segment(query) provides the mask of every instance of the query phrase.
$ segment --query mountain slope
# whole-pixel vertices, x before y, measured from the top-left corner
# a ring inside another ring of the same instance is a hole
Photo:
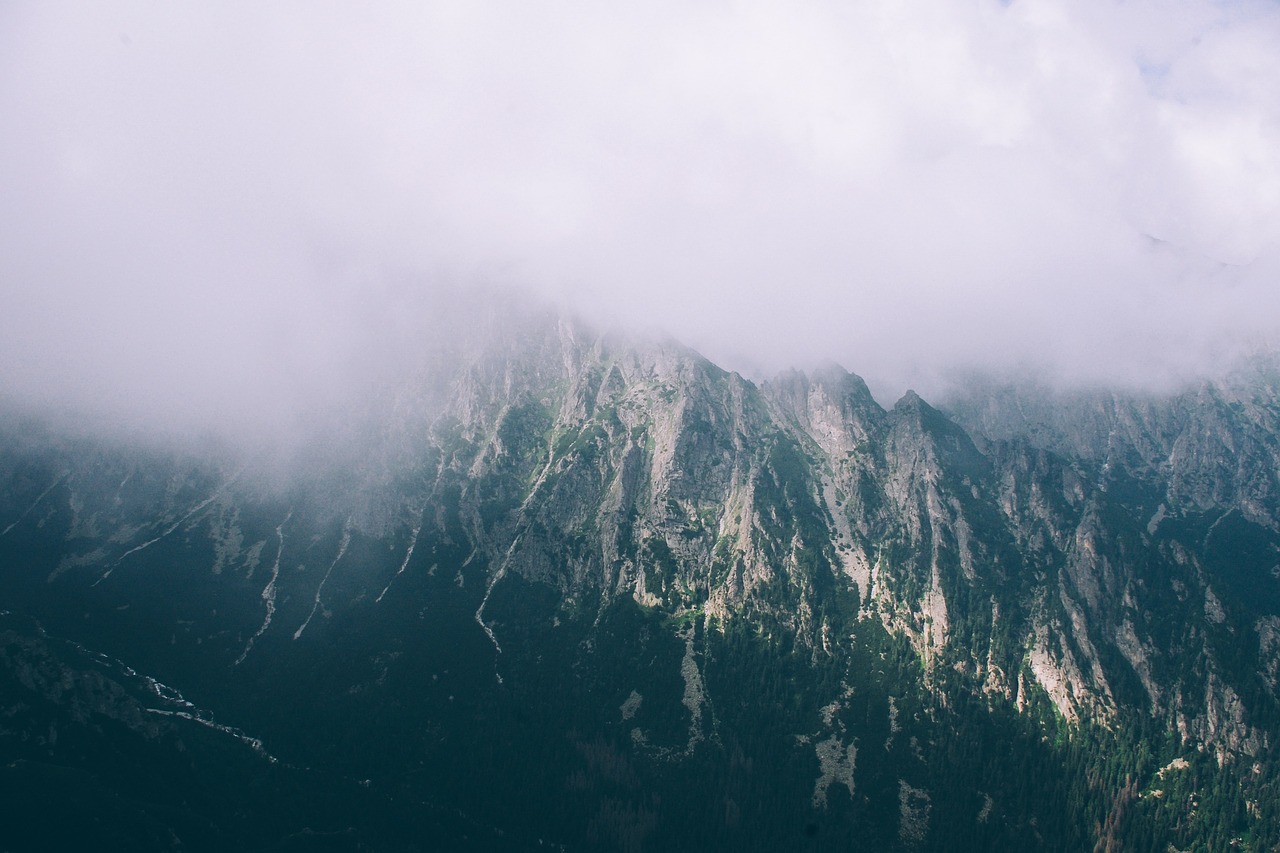
[[[290,471],[253,455],[183,452],[66,435],[12,417],[0,453],[0,590],[8,610],[40,622],[14,638],[54,637],[121,663],[108,673],[67,661],[72,681],[125,677],[179,688],[187,711],[165,725],[200,729],[217,746],[202,767],[165,771],[214,793],[189,807],[218,832],[192,833],[190,819],[155,818],[184,847],[201,837],[255,838],[260,849],[535,848],[553,843],[571,849],[977,849],[1240,844],[1258,850],[1280,842],[1274,750],[1280,724],[1280,506],[1277,386],[1265,376],[1167,399],[1100,396],[1072,401],[1000,390],[949,403],[950,416],[911,393],[885,411],[858,378],[834,366],[754,385],[673,342],[602,337],[563,317],[492,314],[486,333],[440,354],[409,382],[387,383],[340,429],[298,449]],[[59,727],[67,705],[46,693],[39,706],[17,699],[0,739],[10,760],[23,760],[35,726]],[[56,752],[43,758],[71,772],[97,772],[97,758]],[[160,690],[138,706],[143,716],[186,709]],[[257,779],[253,804],[223,805],[249,776]],[[362,808],[312,808],[352,792]]]

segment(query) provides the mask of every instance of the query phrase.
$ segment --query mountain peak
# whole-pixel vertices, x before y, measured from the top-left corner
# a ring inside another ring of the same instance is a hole
[[[625,340],[538,316],[441,364],[430,395],[371,413],[352,462],[322,447],[326,475],[268,493],[228,468],[117,445],[49,447],[33,431],[0,442],[0,583],[6,609],[56,625],[76,644],[32,644],[22,667],[46,652],[111,663],[101,696],[138,692],[142,710],[117,702],[125,721],[156,717],[215,741],[183,740],[201,755],[236,743],[324,773],[299,777],[320,802],[346,802],[330,786],[365,778],[363,800],[397,821],[386,791],[421,802],[448,793],[450,807],[513,834],[552,814],[529,838],[561,837],[575,849],[778,849],[802,840],[769,834],[780,824],[821,826],[832,848],[957,849],[1018,848],[1032,822],[1061,834],[1048,849],[1092,849],[1091,819],[1122,803],[1133,826],[1180,849],[1213,847],[1146,790],[1195,762],[1201,814],[1250,814],[1248,830],[1274,846],[1280,831],[1264,807],[1276,782],[1280,682],[1279,448],[1275,394],[1230,401],[1193,393],[1161,403],[1127,398],[1036,402],[1014,393],[993,413],[1019,425],[1033,415],[1076,441],[1048,440],[1023,426],[1015,441],[984,434],[962,406],[954,420],[910,390],[886,413],[859,377],[832,363],[753,386],[672,340]],[[58,695],[28,696],[22,755],[101,770],[84,756]],[[279,795],[264,786],[262,811],[243,810],[246,838],[276,826]],[[704,782],[726,820],[714,821],[686,792]],[[0,689],[30,694],[32,679],[0,665]],[[1070,733],[1092,727],[1118,748],[1104,752]],[[777,815],[737,806],[764,797],[779,803]],[[318,814],[302,810],[287,829],[317,825]],[[1048,798],[1017,769],[1052,781]],[[346,822],[399,836],[356,813]],[[1092,782],[1077,771],[1082,757],[1099,768]],[[209,703],[198,715],[178,686]],[[509,803],[530,802],[529,813],[512,820]],[[1242,813],[1234,797],[1265,804]]]
[[[908,389],[894,405],[894,411],[900,410],[904,411],[919,410],[923,407],[932,409],[913,389]]]

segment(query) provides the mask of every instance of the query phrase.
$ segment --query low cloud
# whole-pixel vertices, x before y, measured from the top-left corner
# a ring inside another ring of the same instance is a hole
[[[727,366],[760,376],[789,365],[837,359],[889,396],[912,383],[926,392],[960,370],[1035,370],[1068,382],[1162,383],[1227,364],[1242,351],[1276,344],[1280,315],[1280,7],[1262,2],[815,3],[786,8],[760,3],[575,4],[411,3],[357,7],[275,4],[5,4],[0,11],[0,395],[27,403],[156,422],[284,428],[305,400],[339,401],[429,331],[436,288],[501,285],[526,288],[604,323],[664,328]]]

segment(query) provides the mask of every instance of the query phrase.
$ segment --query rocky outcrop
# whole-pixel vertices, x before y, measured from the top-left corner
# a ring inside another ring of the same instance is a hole
[[[858,377],[834,366],[784,374],[760,387],[677,344],[597,335],[574,321],[541,315],[493,320],[491,333],[455,350],[416,380],[424,391],[393,387],[347,432],[356,439],[303,476],[306,499],[285,497],[236,465],[175,455],[143,463],[130,454],[70,443],[38,466],[7,456],[14,486],[3,503],[5,535],[19,535],[66,511],[64,547],[46,577],[50,584],[108,584],[177,540],[208,539],[210,573],[228,579],[228,594],[267,608],[266,618],[237,626],[241,656],[276,630],[301,642],[340,606],[347,561],[387,550],[397,577],[433,540],[464,555],[456,579],[479,589],[475,620],[501,651],[502,633],[489,619],[489,602],[512,578],[553,589],[564,612],[595,619],[623,598],[674,616],[694,614],[704,629],[750,619],[766,637],[786,630],[803,649],[829,657],[853,624],[869,619],[912,644],[932,691],[968,691],[1031,713],[1040,703],[1069,724],[1110,724],[1127,704],[1224,755],[1252,754],[1263,737],[1254,724],[1275,701],[1280,523],[1280,416],[1276,387],[1255,378],[1166,397],[982,389],[939,410],[911,392],[885,411]],[[854,757],[831,747],[822,766],[843,773]],[[1245,636],[1256,654],[1222,653]],[[391,588],[390,575],[379,578],[379,603]]]

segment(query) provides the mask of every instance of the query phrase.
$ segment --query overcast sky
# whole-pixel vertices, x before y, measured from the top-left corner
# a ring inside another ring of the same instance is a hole
[[[1280,4],[1268,2],[1030,0],[917,2],[374,3],[17,2],[0,2],[0,395],[161,418],[234,419],[359,378],[371,343],[414,337],[421,293],[440,283],[513,285],[566,303],[600,322],[664,328],[726,366],[759,378],[786,366],[836,359],[890,397],[912,384],[926,392],[960,369],[1038,370],[1069,381],[1164,382],[1280,340]]]

